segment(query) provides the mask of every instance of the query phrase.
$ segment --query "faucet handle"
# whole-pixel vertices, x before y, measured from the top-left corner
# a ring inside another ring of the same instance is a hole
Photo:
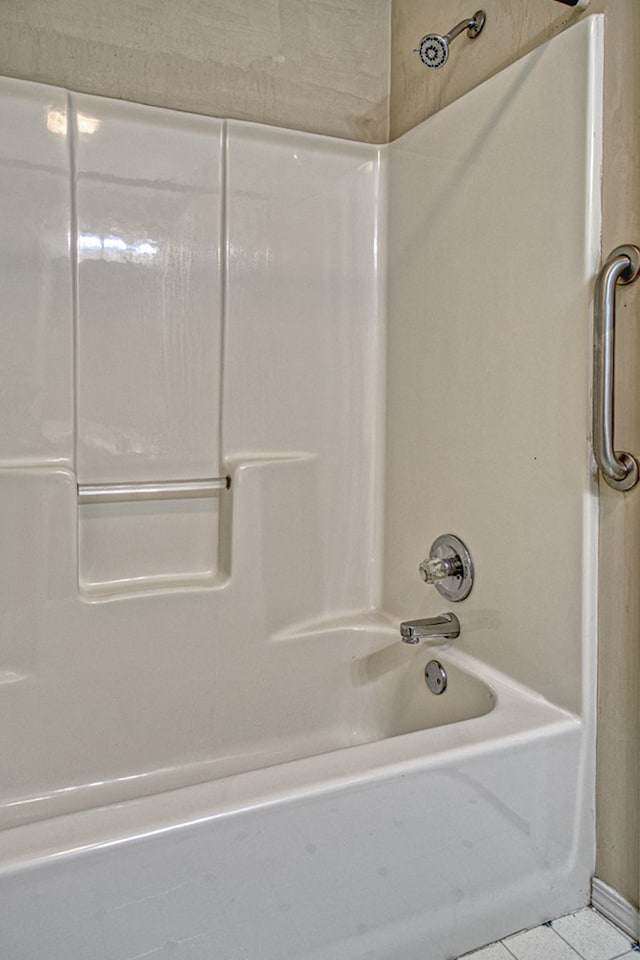
[[[465,544],[457,537],[451,534],[447,534],[437,538],[433,543],[428,557],[420,563],[419,568],[420,575],[424,582],[434,585],[440,594],[451,601],[455,602],[465,599],[470,593],[473,583],[474,572],[471,557]]]
[[[422,561],[419,566],[419,572],[423,580],[429,584],[434,584],[450,577],[462,576],[463,571],[462,562],[458,554],[450,557],[429,557]]]

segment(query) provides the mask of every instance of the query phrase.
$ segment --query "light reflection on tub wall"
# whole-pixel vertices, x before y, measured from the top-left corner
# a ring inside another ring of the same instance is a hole
[[[274,634],[297,623],[347,615],[377,605],[380,401],[383,298],[378,260],[380,165],[377,148],[92,98],[17,80],[0,80],[3,228],[0,234],[4,266],[2,433],[0,444],[0,517],[5,545],[1,563],[0,722],[15,733],[4,760],[3,825],[166,786],[161,775],[152,788],[139,785],[150,771],[192,770],[217,753],[246,749],[239,740],[261,716],[240,723],[232,707],[240,686],[250,699],[288,676],[270,652]],[[229,475],[232,487],[213,498],[79,504],[76,485],[193,480]],[[82,791],[110,782],[116,786],[92,802]]]

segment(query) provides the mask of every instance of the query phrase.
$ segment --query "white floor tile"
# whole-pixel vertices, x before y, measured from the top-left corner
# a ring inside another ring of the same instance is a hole
[[[513,957],[502,944],[497,943],[469,954],[465,954],[463,958],[459,958],[459,960],[513,960]]]
[[[586,960],[612,960],[631,950],[631,941],[626,936],[616,929],[606,920],[590,908],[586,908],[578,912],[552,921],[552,928],[578,952]]]
[[[550,927],[542,926],[529,931],[505,939],[504,944],[517,960],[581,960],[580,955]]]
[[[465,955],[457,960],[629,960],[640,959],[640,948],[625,935],[591,908],[587,907],[575,913],[560,918],[531,930],[516,934],[496,943]]]

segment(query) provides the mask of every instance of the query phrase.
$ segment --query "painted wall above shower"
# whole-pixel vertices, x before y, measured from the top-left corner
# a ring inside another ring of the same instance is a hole
[[[578,19],[580,12],[549,0],[489,0],[485,5],[490,25],[482,42],[467,56],[454,49],[447,73],[427,78],[413,50],[424,34],[446,32],[456,21],[472,15],[477,6],[464,0],[339,0],[299,2],[295,0],[249,0],[241,5],[228,1],[212,4],[199,0],[148,2],[85,0],[7,0],[0,11],[0,73],[92,93],[210,115],[251,120],[373,143],[388,142]],[[593,0],[589,11],[600,11],[613,0]]]
[[[386,141],[388,129],[389,0],[247,0],[240,4],[231,0],[213,3],[202,0],[135,0],[112,0],[107,4],[97,0],[7,0],[0,12],[0,74],[64,86],[80,91],[220,117],[232,117],[370,142]]]

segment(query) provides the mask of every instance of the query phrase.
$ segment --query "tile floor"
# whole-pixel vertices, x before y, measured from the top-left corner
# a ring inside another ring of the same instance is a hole
[[[640,947],[590,907],[549,922],[531,930],[515,934],[499,942],[465,955],[458,960],[632,960],[640,960]]]

